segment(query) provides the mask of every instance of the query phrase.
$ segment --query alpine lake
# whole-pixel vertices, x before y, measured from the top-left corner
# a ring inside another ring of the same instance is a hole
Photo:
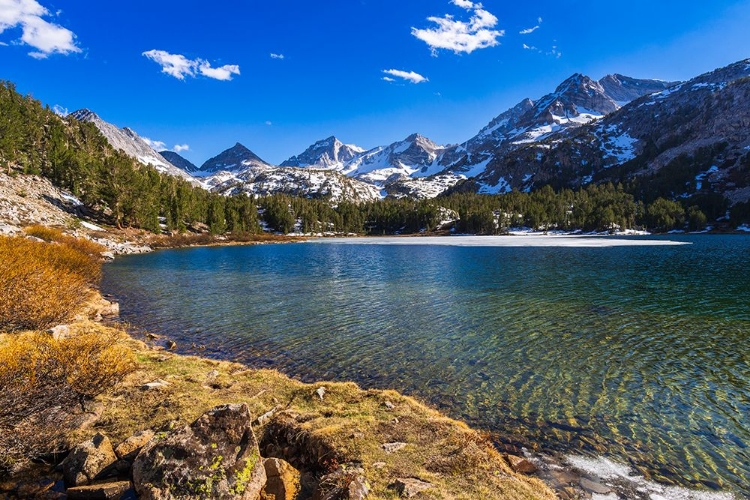
[[[456,418],[490,432],[498,441],[537,450],[611,459],[654,481],[700,490],[730,492],[739,498],[750,494],[750,235],[670,235],[661,237],[587,237],[541,236],[320,239],[302,243],[165,250],[144,255],[120,257],[106,266],[102,289],[120,301],[122,320],[136,327],[173,338],[182,352],[237,361],[258,368],[275,368],[304,381],[352,380],[367,388],[392,388],[414,396]]]

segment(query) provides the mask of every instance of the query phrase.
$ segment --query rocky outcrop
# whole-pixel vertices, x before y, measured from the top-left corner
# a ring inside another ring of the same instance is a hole
[[[138,454],[133,465],[133,478],[136,490],[142,499],[190,498],[233,498],[251,500],[258,499],[266,482],[266,472],[259,454],[258,444],[250,424],[252,420],[246,403],[218,406],[204,414],[191,424],[152,441]]]

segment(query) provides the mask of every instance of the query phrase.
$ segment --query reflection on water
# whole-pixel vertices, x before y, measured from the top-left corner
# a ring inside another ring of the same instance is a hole
[[[750,495],[750,349],[750,283],[745,274],[750,263],[750,237],[713,236],[688,238],[692,245],[600,248],[517,248],[316,244],[271,245],[178,250],[121,258],[106,267],[103,289],[120,299],[123,321],[176,338],[179,345],[205,344],[209,355],[236,360],[258,367],[274,366],[305,380],[329,379],[354,380],[367,387],[391,387],[415,395],[469,423],[548,448],[611,456],[629,462],[648,478],[696,487],[728,489]]]

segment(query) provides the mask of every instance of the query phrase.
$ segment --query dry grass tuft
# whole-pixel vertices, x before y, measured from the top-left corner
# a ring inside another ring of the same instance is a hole
[[[76,427],[76,420],[85,410],[85,404],[112,387],[136,368],[135,355],[123,344],[122,333],[87,322],[74,328],[69,337],[57,340],[47,333],[33,332],[5,336],[0,343],[0,470],[12,471],[25,464],[27,460],[57,451],[64,443],[68,432]]]

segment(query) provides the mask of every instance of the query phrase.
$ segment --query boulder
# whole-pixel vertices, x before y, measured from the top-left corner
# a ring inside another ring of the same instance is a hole
[[[219,406],[207,412],[189,425],[171,432],[161,439],[157,436],[142,449],[133,463],[133,481],[138,497],[145,500],[175,498],[185,499],[200,498],[232,498],[250,500],[257,500],[266,482],[266,474],[260,455],[257,441],[250,424],[252,419],[245,403]]]
[[[414,478],[399,478],[390,486],[397,491],[402,498],[410,498],[433,487],[433,484]]]
[[[300,489],[300,472],[285,461],[277,458],[267,458],[263,462],[267,478],[265,489],[265,493],[267,497],[273,495],[275,500],[295,500]]]
[[[120,499],[133,485],[128,481],[113,482],[68,488],[66,492],[68,499],[73,500],[109,500]]]
[[[97,433],[93,438],[76,446],[62,463],[65,482],[70,487],[75,486],[86,485],[96,479],[100,473],[117,461],[116,456],[109,439],[101,433]]]
[[[133,460],[141,449],[153,438],[154,432],[150,430],[145,430],[138,432],[121,443],[114,449],[115,453],[120,460]]]

